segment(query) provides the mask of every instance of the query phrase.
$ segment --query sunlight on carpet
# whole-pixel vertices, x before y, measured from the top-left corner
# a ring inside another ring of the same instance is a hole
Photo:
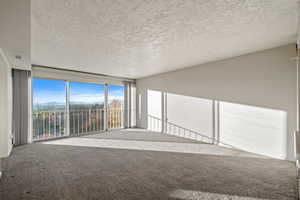
[[[250,197],[239,196],[235,195],[223,194],[212,193],[206,192],[196,191],[179,189],[177,190],[175,190],[170,193],[169,196],[176,199],[187,200],[269,200],[271,199],[266,199]]]
[[[169,152],[184,153],[205,154],[214,155],[230,156],[245,157],[249,157],[264,158],[264,157],[246,152],[236,150],[208,144],[188,143],[161,142],[143,141],[129,140],[101,139],[89,138],[75,137],[73,138],[68,138],[42,142],[43,144],[56,145],[83,146],[82,147],[106,148],[121,149],[137,150],[156,151]]]

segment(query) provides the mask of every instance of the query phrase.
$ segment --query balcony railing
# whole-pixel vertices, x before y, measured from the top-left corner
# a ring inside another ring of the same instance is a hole
[[[104,126],[104,109],[79,109],[81,110],[75,109],[77,110],[70,110],[70,135],[73,136],[77,136],[87,134],[92,132],[103,131],[105,127]]]
[[[68,133],[66,124],[67,116],[65,111],[44,111],[40,112],[33,112],[33,140],[41,140],[62,137],[68,136]],[[69,136],[78,136],[106,130],[105,129],[105,109],[98,109],[92,108],[90,109],[71,109],[69,112]],[[108,108],[107,111],[107,129],[116,129],[124,127],[124,110],[121,108]]]
[[[33,133],[33,140],[49,139],[51,138],[62,137],[66,135],[65,118],[66,116],[64,111],[44,111],[40,112],[34,112],[33,115],[33,127],[32,125]]]
[[[108,111],[107,115],[108,119],[108,129],[114,129],[123,128],[124,126],[123,120],[124,118],[124,110],[121,108],[109,108]]]

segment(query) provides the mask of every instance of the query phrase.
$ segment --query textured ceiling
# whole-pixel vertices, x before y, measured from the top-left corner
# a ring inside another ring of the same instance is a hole
[[[191,66],[202,63],[213,61],[296,42],[297,0],[32,0],[32,64],[44,65],[132,78],[138,78]]]

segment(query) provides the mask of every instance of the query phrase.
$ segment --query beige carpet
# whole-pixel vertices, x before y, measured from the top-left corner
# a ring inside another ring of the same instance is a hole
[[[197,199],[212,200],[216,199],[249,200],[261,200],[265,199],[272,200],[283,200],[296,199],[296,191],[295,168],[293,163],[273,159],[205,154],[183,153],[156,151],[117,149],[105,148],[72,146],[66,145],[54,145],[37,143],[37,144],[21,146],[14,149],[11,156],[2,161],[4,175],[0,183],[0,200],[42,199],[46,200],[63,199],[70,200],[101,199],[134,199],[138,200],[175,199]]]

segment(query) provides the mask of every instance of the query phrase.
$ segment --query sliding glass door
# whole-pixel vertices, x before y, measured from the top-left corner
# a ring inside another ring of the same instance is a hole
[[[67,134],[66,129],[65,121],[66,115],[66,82],[64,81],[37,79],[36,78],[32,80],[32,90],[33,96],[32,101],[32,108],[33,118],[32,116],[33,124],[33,140],[36,140],[52,138],[65,136]]]
[[[104,131],[104,113],[105,101],[104,103],[105,97],[105,89],[103,84],[94,84],[74,82],[70,82],[70,102],[69,106],[70,120],[70,135],[80,135],[89,133],[97,131]]]
[[[33,102],[33,140],[40,140],[66,136],[77,136],[99,132],[112,129],[124,128],[124,85],[114,85],[96,84],[76,82],[52,80],[33,78],[32,84]]]

